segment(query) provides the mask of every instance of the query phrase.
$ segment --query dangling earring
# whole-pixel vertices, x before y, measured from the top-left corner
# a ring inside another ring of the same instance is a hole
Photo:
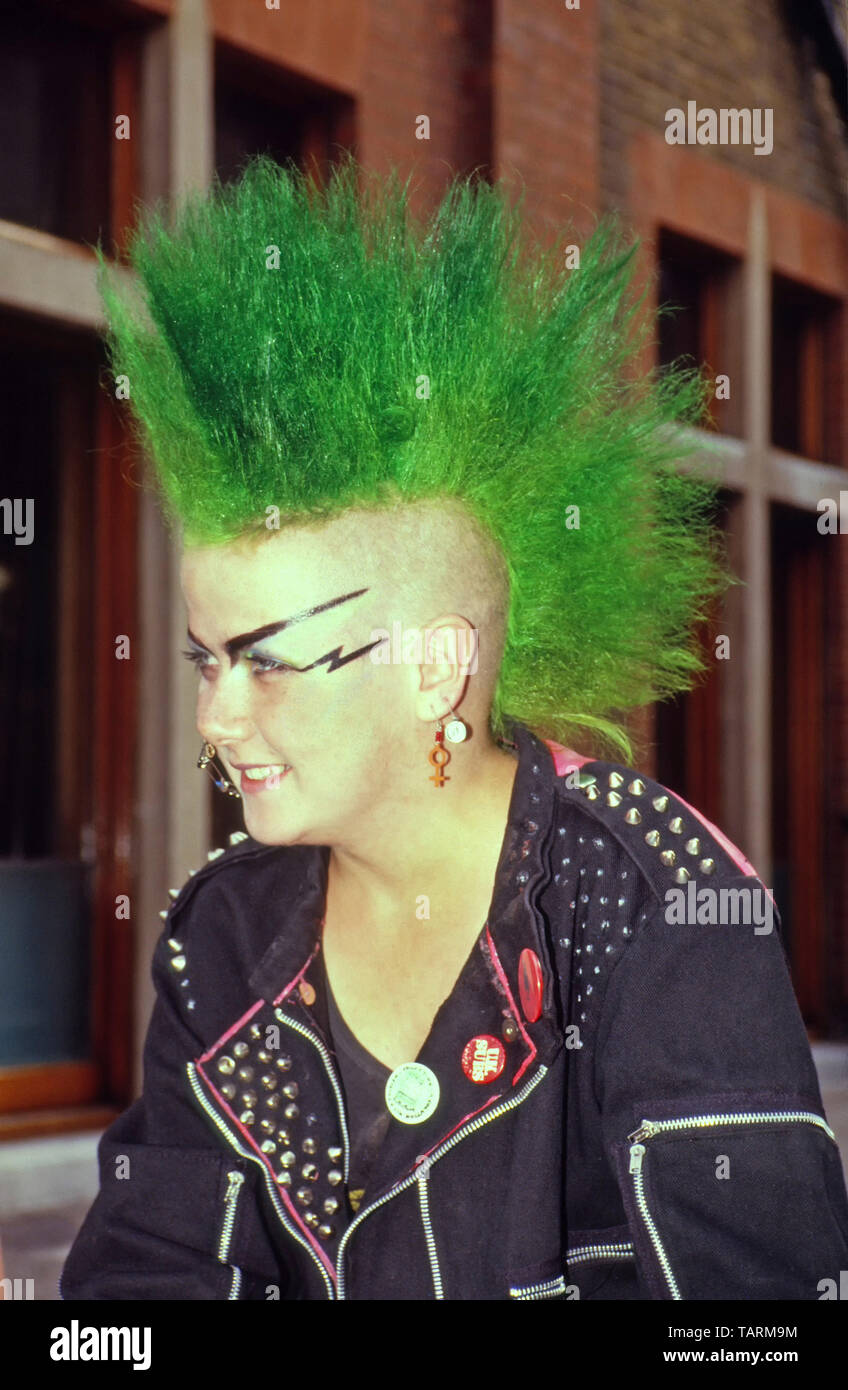
[[[439,718],[435,734],[435,745],[428,756],[428,760],[434,768],[434,774],[429,778],[437,788],[443,787],[446,780],[451,780],[445,777],[443,769],[450,760],[451,756],[449,752],[444,746],[444,732],[443,721]]]
[[[219,790],[229,796],[240,797],[240,792],[224,773],[222,777],[218,778],[210,767],[210,775]],[[204,741],[197,762],[198,769],[204,769],[210,766],[213,758],[217,756],[215,746],[208,742]]]
[[[434,768],[434,773],[429,779],[438,787],[442,787],[447,779],[442,769],[451,761],[451,754],[444,744],[446,738],[449,742],[457,744],[465,741],[468,736],[468,727],[449,704],[448,708],[453,716],[445,728],[443,718],[438,718],[435,736],[435,745],[428,756],[428,760]]]

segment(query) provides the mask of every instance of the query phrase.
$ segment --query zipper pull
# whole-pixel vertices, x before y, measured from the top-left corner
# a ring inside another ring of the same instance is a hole
[[[640,1143],[635,1143],[631,1145],[630,1154],[630,1163],[629,1170],[630,1174],[641,1174],[643,1157],[646,1151],[645,1146]]]
[[[227,1191],[224,1199],[225,1204],[231,1202],[234,1198],[244,1180],[244,1176],[241,1172],[235,1171],[230,1171],[228,1175],[229,1182]]]
[[[647,1138],[652,1137],[656,1130],[655,1125],[650,1121],[643,1119],[639,1127],[628,1136],[629,1143],[640,1142]]]

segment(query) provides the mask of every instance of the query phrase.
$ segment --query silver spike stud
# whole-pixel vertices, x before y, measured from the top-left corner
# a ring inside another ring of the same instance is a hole
[[[655,829],[651,829],[646,833],[645,838],[646,842],[652,847],[657,847],[661,842],[661,838],[659,832]]]
[[[674,850],[666,850],[661,852],[660,856],[661,860],[666,866],[670,867],[675,863],[676,857]]]
[[[168,891],[169,895],[172,900],[176,899],[179,895],[180,890],[175,888],[169,888]]]
[[[216,859],[225,852],[223,848],[216,848],[216,849],[209,851],[207,855],[207,861],[212,861]]]
[[[653,798],[652,803],[655,810],[661,813],[667,809],[668,805],[668,796],[663,794]]]
[[[706,858],[701,860],[699,865],[701,872],[708,875],[713,873],[715,868],[715,861],[711,858]]]
[[[684,823],[680,817],[674,817],[669,823],[669,828],[673,834],[681,834],[684,829]]]
[[[676,882],[681,884],[687,882],[690,878],[690,874],[689,870],[682,866],[676,870],[674,877]]]
[[[628,785],[628,791],[633,795],[639,796],[643,794],[645,790],[645,783],[640,778],[636,778]]]
[[[617,791],[610,791],[607,795],[607,804],[611,807],[617,807],[621,802],[621,797]]]
[[[235,845],[248,838],[247,832],[237,830],[231,833],[229,837],[229,845]]]
[[[695,856],[699,854],[700,850],[700,842],[698,838],[694,837],[686,841],[685,846],[686,851],[691,855]]]
[[[634,807],[629,809],[625,815],[625,822],[630,825],[637,825],[641,823],[642,818],[641,814],[637,808]]]
[[[614,771],[609,774],[608,781],[610,787],[617,788],[623,785],[625,779],[619,772]]]

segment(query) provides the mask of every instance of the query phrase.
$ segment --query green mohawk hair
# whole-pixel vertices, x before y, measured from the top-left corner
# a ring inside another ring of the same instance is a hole
[[[674,424],[702,419],[707,391],[699,374],[678,368],[641,380],[636,369],[647,329],[630,292],[633,256],[612,223],[602,223],[581,250],[579,268],[566,269],[567,232],[548,251],[527,243],[520,210],[502,187],[456,178],[429,219],[414,219],[398,174],[380,180],[346,157],[323,189],[296,169],[260,156],[247,166],[238,182],[148,213],[133,234],[129,254],[143,294],[128,293],[98,250],[112,368],[129,379],[132,410],[155,471],[167,519],[188,545],[224,543],[261,526],[268,507],[279,507],[283,524],[336,515],[353,506],[387,506],[434,496],[459,498],[501,547],[511,582],[506,642],[489,722],[496,737],[513,717],[545,736],[572,743],[582,729],[632,757],[621,717],[628,710],[687,689],[702,668],[695,628],[728,581],[711,516],[716,487],[680,474],[673,464],[688,450]]]

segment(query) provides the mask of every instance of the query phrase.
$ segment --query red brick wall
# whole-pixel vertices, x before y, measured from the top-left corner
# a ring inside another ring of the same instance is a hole
[[[626,207],[630,198],[630,173],[626,153],[631,138],[642,129],[664,135],[666,111],[695,99],[701,107],[773,108],[774,150],[769,156],[756,156],[750,146],[689,146],[832,214],[845,219],[844,185],[848,170],[845,134],[826,75],[817,68],[813,47],[787,24],[779,0],[746,0],[742,3],[709,0],[607,0],[601,7],[600,52],[601,197],[605,208]]]

